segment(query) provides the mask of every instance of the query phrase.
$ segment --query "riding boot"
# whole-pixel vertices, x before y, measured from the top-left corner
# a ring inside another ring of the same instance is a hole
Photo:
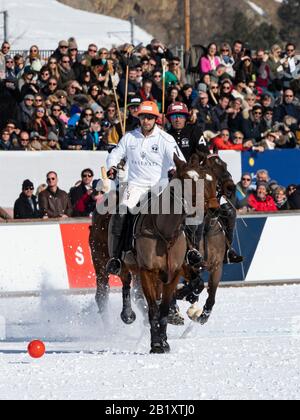
[[[227,248],[225,257],[224,262],[228,264],[236,264],[240,263],[244,261],[244,257],[239,255],[235,251],[232,246],[234,238],[234,232],[236,224],[236,211],[228,204],[222,205],[222,218],[221,216],[223,227],[224,225],[227,241]]]
[[[113,275],[121,275],[122,265],[121,259],[124,246],[124,234],[126,226],[127,220],[127,214],[114,214],[112,221],[112,240],[111,251],[112,257],[109,261],[106,267],[106,271],[108,275],[112,274]]]
[[[203,231],[204,223],[199,225],[188,225],[185,227],[185,231],[189,244],[189,249],[187,252],[187,263],[193,268],[199,270],[205,268],[206,265],[203,257],[199,250],[199,246],[203,235]]]

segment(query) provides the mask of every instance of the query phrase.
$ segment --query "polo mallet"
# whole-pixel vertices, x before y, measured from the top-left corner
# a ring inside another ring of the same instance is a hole
[[[124,113],[124,118],[123,131],[123,135],[127,134],[126,133],[127,115],[127,111],[128,97],[128,93],[129,75],[129,63],[127,63],[126,70],[126,79],[125,92],[125,96]]]
[[[111,63],[109,63],[108,68],[109,68],[109,72],[113,89],[115,99],[117,108],[118,116],[120,122],[121,128],[123,134],[124,136],[125,132],[123,125],[123,122],[120,109],[119,100],[118,96],[117,95],[116,89],[113,78],[114,69],[113,68],[113,64]]]
[[[162,105],[163,123],[163,127],[165,124],[165,108],[166,90],[166,73],[167,61],[166,59],[162,59],[161,62],[162,64],[163,74],[162,97]]]

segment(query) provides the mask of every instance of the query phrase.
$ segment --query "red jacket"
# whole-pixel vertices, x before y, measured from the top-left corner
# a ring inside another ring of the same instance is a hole
[[[265,201],[259,201],[255,194],[251,194],[248,200],[249,206],[258,212],[275,212],[279,211],[273,199],[270,195],[267,196]]]
[[[229,143],[224,141],[225,140],[221,137],[218,137],[213,140],[213,145],[219,150],[228,150],[245,151],[249,150],[248,148],[244,148],[243,144],[234,144],[230,142]]]

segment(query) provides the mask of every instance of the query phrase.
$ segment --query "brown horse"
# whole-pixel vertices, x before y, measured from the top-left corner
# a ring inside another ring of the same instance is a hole
[[[222,277],[223,271],[224,258],[227,247],[226,237],[222,223],[220,222],[221,208],[216,211],[209,210],[204,221],[204,235],[200,243],[200,247],[208,264],[207,270],[210,273],[208,285],[208,298],[202,311],[194,303],[188,312],[189,317],[194,321],[203,325],[207,323],[214,307],[216,299],[216,294]],[[235,189],[235,185],[230,174],[227,169],[227,164],[217,155],[202,156],[202,153],[199,157],[199,162],[202,168],[211,171],[218,180],[218,188],[220,196],[230,196]],[[204,282],[197,283],[197,295],[199,296],[204,289]]]
[[[186,238],[183,231],[186,215],[185,211],[175,214],[175,203],[179,200],[183,210],[185,202],[183,197],[179,197],[172,193],[170,185],[160,197],[157,203],[160,210],[164,201],[171,198],[169,215],[161,213],[141,216],[136,226],[136,257],[134,262],[131,258],[125,258],[121,277],[123,284],[123,310],[121,316],[123,321],[128,324],[134,322],[135,315],[131,308],[130,285],[132,278],[132,274],[137,275],[140,279],[148,305],[151,330],[151,353],[164,353],[170,350],[167,340],[167,324],[170,302],[174,294],[181,275],[187,248]],[[91,228],[90,242],[97,276],[97,289],[96,300],[101,313],[107,302],[109,288],[107,278],[103,271],[108,258],[105,238],[107,222],[103,217],[96,215]],[[205,181],[205,200],[206,206],[215,208],[218,204],[216,200],[216,187],[212,177],[207,174],[208,170],[201,170],[200,166],[192,164],[188,165],[176,159],[177,171],[177,179],[182,182],[186,179],[198,180],[203,179],[208,175],[209,181]],[[156,302],[161,299],[160,307]],[[102,247],[98,244],[102,240]]]

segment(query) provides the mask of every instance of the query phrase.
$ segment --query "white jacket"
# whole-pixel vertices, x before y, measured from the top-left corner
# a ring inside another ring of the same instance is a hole
[[[182,161],[186,160],[178,147],[174,138],[156,126],[151,136],[145,138],[140,128],[126,134],[121,140],[117,147],[112,151],[107,160],[107,165],[108,169],[115,167],[119,164],[122,159],[126,160],[128,168],[128,184],[142,187],[153,187],[159,184],[163,184],[168,181],[168,172],[175,167],[174,160],[174,152]]]

